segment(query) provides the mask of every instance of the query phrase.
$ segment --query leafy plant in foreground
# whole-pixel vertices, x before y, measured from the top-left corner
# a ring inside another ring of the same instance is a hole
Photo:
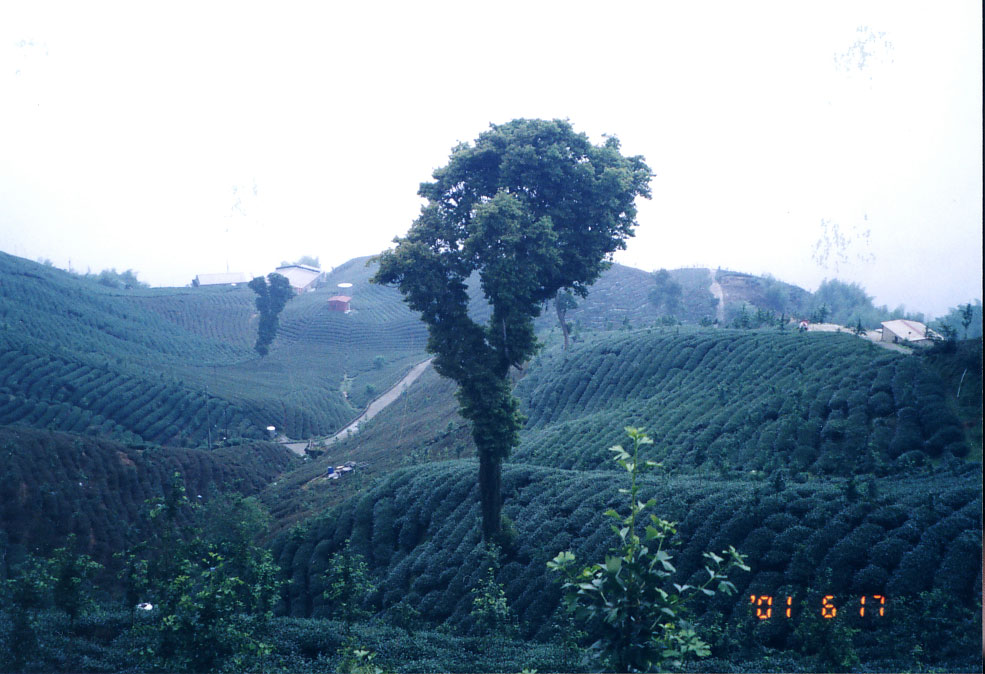
[[[620,540],[602,564],[592,564],[579,570],[574,568],[575,556],[569,551],[560,552],[547,567],[564,575],[563,587],[565,606],[599,638],[592,646],[593,652],[616,671],[643,671],[666,666],[680,667],[689,656],[705,657],[711,650],[685,618],[687,602],[699,592],[711,596],[718,592],[733,594],[736,588],[727,578],[733,568],[749,571],[742,555],[731,546],[721,556],[708,552],[704,553],[708,578],[701,586],[671,584],[670,579],[676,570],[671,562],[672,555],[663,548],[676,531],[675,524],[650,514],[643,539],[637,534],[637,523],[646,509],[656,504],[654,498],[644,503],[638,499],[638,478],[646,469],[658,466],[656,462],[639,458],[639,448],[654,443],[642,429],[627,427],[626,431],[633,442],[632,455],[620,446],[611,447],[616,462],[630,474],[630,488],[618,490],[630,498],[629,515],[623,516],[611,508],[604,514],[618,521],[611,527]]]
[[[332,614],[343,621],[346,636],[350,636],[352,624],[358,620],[369,617],[371,613],[364,608],[371,594],[377,590],[371,579],[367,565],[363,556],[353,551],[347,539],[343,550],[332,555],[325,573],[327,586],[322,596],[330,603]]]
[[[488,566],[484,577],[473,591],[473,598],[471,615],[475,622],[478,629],[484,634],[499,634],[512,636],[515,631],[515,627],[513,623],[513,615],[509,607],[503,586],[496,581],[496,572],[499,567],[499,552],[495,545],[488,545],[487,550]]]

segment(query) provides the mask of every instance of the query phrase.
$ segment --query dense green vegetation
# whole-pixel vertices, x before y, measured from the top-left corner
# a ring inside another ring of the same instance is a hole
[[[20,427],[0,426],[0,532],[5,532],[5,565],[13,565],[27,552],[49,553],[71,534],[77,535],[80,548],[105,566],[112,566],[112,554],[126,547],[130,527],[136,527],[147,500],[163,495],[175,471],[181,475],[190,492],[207,500],[219,492],[236,491],[245,495],[255,494],[299,461],[279,446],[265,441],[207,451],[195,449],[166,448],[141,444],[125,445],[104,439]]]
[[[703,552],[733,545],[748,554],[752,572],[734,576],[740,599],[716,597],[702,607],[704,614],[720,613],[720,628],[740,632],[749,626],[748,594],[794,595],[798,603],[817,593],[845,596],[882,593],[916,602],[922,592],[938,590],[963,609],[961,620],[973,621],[978,565],[963,563],[980,543],[980,491],[974,466],[969,473],[873,481],[852,498],[845,481],[786,482],[778,491],[770,480],[651,477],[643,480],[643,498],[656,498],[655,512],[678,522],[677,582],[701,582]],[[291,616],[322,616],[322,574],[331,555],[349,539],[376,571],[379,582],[378,611],[408,600],[423,615],[465,631],[471,629],[471,589],[482,580],[482,549],[472,464],[453,462],[403,470],[371,492],[325,517],[276,540],[273,556],[292,578],[284,608]],[[515,542],[497,576],[526,636],[548,638],[561,589],[547,573],[546,562],[567,548],[580,559],[603,559],[612,537],[603,511],[623,501],[617,489],[629,486],[623,474],[606,471],[583,472],[509,465],[504,473],[505,513],[516,524]],[[766,647],[795,647],[791,632],[757,636]],[[954,629],[969,630],[959,619]]]
[[[607,462],[607,448],[620,441],[620,422],[646,427],[656,440],[657,457],[669,471],[715,472],[792,470],[834,475],[898,472],[942,455],[965,457],[970,451],[939,377],[915,358],[902,356],[847,334],[778,332],[648,330],[601,337],[576,346],[567,357],[552,350],[539,357],[516,388],[528,420],[516,461],[567,468],[596,468]]]
[[[428,328],[428,346],[436,371],[456,382],[461,415],[470,421],[478,456],[483,538],[490,544],[501,536],[501,465],[518,443],[521,420],[509,381],[510,369],[520,367],[538,350],[533,320],[540,314],[542,306],[567,290],[583,298],[600,275],[614,251],[624,249],[636,226],[636,197],[649,198],[652,173],[641,156],[623,157],[618,140],[611,135],[597,146],[565,120],[516,119],[502,125],[493,125],[472,143],[454,147],[448,165],[433,172],[433,182],[423,182],[417,194],[427,200],[406,237],[397,237],[395,247],[382,253],[374,282],[396,287]],[[469,281],[476,279],[492,312],[488,319],[477,322],[469,313]]]
[[[327,309],[328,288],[294,299],[281,314],[278,340],[263,360],[251,350],[257,327],[252,294],[247,287],[134,290],[115,290],[55,269],[0,253],[0,421],[115,437],[119,440],[202,446],[227,438],[260,438],[266,425],[274,425],[293,438],[332,433],[359,414],[359,410],[424,357],[424,330],[391,290],[369,285],[365,258],[343,265],[329,275],[330,288],[343,279],[353,283],[354,309],[349,315]]]
[[[670,270],[684,307],[670,327],[666,307],[648,300],[655,276],[614,264],[567,315],[574,334],[565,354],[553,307],[534,323],[546,347],[510,380],[527,419],[503,475],[504,549],[495,560],[481,543],[473,439],[454,397],[454,385],[431,370],[351,438],[324,444],[304,460],[260,438],[270,422],[294,437],[327,436],[424,357],[425,330],[393,290],[367,283],[375,268],[362,258],[331,271],[327,288],[298,296],[284,307],[276,340],[263,360],[252,351],[258,322],[247,287],[163,289],[115,288],[10,256],[0,257],[0,670],[103,671],[230,669],[241,671],[345,671],[376,666],[393,671],[590,671],[600,666],[582,657],[600,633],[560,611],[564,589],[546,563],[568,549],[580,564],[606,563],[616,540],[608,507],[625,514],[629,475],[613,468],[609,447],[625,441],[625,425],[643,426],[656,442],[639,450],[659,465],[638,480],[639,496],[659,519],[676,522],[670,583],[700,585],[707,578],[705,553],[734,547],[748,557],[750,572],[730,574],[737,596],[696,597],[688,622],[712,652],[688,671],[980,671],[982,340],[965,340],[958,311],[954,342],[909,356],[844,334],[697,327],[715,316],[707,269]],[[723,272],[727,314],[744,301],[751,316],[777,297],[812,310],[814,299],[769,278],[733,281]],[[328,589],[362,563],[367,591],[351,604]],[[325,300],[340,281],[352,282],[352,313],[329,312]],[[859,597],[887,597],[885,617],[859,616]],[[338,480],[327,480],[326,470],[349,461],[358,467]],[[472,316],[491,315],[471,281]],[[774,597],[772,618],[755,615],[760,597]],[[826,595],[838,619],[821,618]],[[137,600],[157,608],[135,611]]]

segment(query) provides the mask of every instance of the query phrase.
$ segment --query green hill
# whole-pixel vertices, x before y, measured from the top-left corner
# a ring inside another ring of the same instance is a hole
[[[293,438],[329,434],[357,416],[361,408],[424,357],[424,328],[402,303],[396,290],[369,285],[365,259],[352,261],[328,274],[328,287],[293,299],[282,314],[280,333],[268,357],[261,359],[252,350],[256,327],[252,291],[243,287],[116,290],[68,273],[0,253],[0,422],[113,436],[123,440],[205,446],[210,429],[213,436],[261,438],[265,427],[272,424]],[[348,314],[329,311],[325,302],[341,279],[352,283],[353,311]]]
[[[524,639],[557,639],[560,590],[545,561],[569,547],[582,562],[602,561],[614,537],[602,512],[623,503],[624,474],[611,471],[609,447],[624,440],[625,425],[643,426],[656,440],[649,456],[661,466],[643,482],[659,516],[679,521],[676,582],[692,582],[703,573],[702,553],[733,545],[749,556],[751,572],[735,576],[739,597],[706,599],[695,615],[721,667],[736,659],[754,668],[818,667],[813,659],[770,665],[771,652],[814,659],[827,642],[854,645],[871,669],[922,668],[913,658],[941,667],[976,657],[981,581],[981,342],[921,355],[902,355],[848,334],[653,326],[672,322],[650,298],[655,276],[615,264],[567,316],[575,331],[572,349],[563,352],[552,306],[536,322],[546,348],[516,376],[516,394],[528,419],[503,475],[504,510],[515,532],[497,575]],[[289,301],[269,355],[261,360],[252,349],[258,320],[248,287],[115,290],[64,272],[0,253],[0,543],[11,568],[28,552],[48,553],[74,532],[96,558],[109,561],[148,500],[162,494],[174,470],[182,473],[190,494],[256,493],[274,516],[273,528],[263,533],[287,581],[280,610],[299,621],[281,624],[308,639],[339,625],[305,621],[328,615],[322,593],[329,557],[348,540],[368,561],[378,588],[372,607],[378,622],[395,620],[397,604],[418,610],[425,624],[458,634],[473,633],[473,592],[482,576],[475,465],[469,427],[458,414],[453,385],[429,369],[397,400],[348,439],[326,442],[304,461],[263,440],[267,424],[298,438],[330,436],[425,356],[425,328],[394,290],[369,284],[374,268],[364,257],[331,270],[323,287]],[[726,314],[747,303],[762,309],[809,305],[810,294],[773,280],[721,271]],[[683,302],[674,320],[709,324],[717,309],[707,268],[670,271]],[[748,596],[790,597],[800,620],[756,621]],[[883,623],[854,617],[853,604],[862,596],[889,596],[891,609]],[[834,627],[813,615],[823,596],[833,595],[847,621]],[[326,300],[350,283],[351,313],[330,312]],[[327,480],[326,470],[349,460],[358,466],[339,480]],[[481,297],[472,295],[475,316],[486,310]],[[319,648],[299,645],[311,664]],[[377,647],[407,653],[404,643]]]
[[[674,329],[590,333],[566,354],[556,347],[548,348],[527,367],[514,390],[528,419],[511,462],[590,471],[607,468],[610,446],[622,442],[624,425],[644,426],[655,439],[658,456],[667,474],[689,474],[718,479],[784,471],[788,475],[799,473],[837,476],[902,474],[932,470],[932,464],[973,455],[938,372],[924,359],[892,352],[847,334]],[[411,388],[356,435],[327,447],[325,453],[281,482],[267,500],[273,509],[291,520],[352,496],[352,485],[323,479],[326,469],[347,461],[368,462],[360,480],[371,480],[403,466],[474,455],[469,426],[458,414],[453,384],[429,370]]]
[[[768,481],[653,477],[645,479],[645,496],[657,499],[656,512],[680,522],[678,539],[683,543],[675,559],[678,582],[694,581],[703,573],[701,552],[734,545],[750,556],[752,573],[736,575],[737,597],[717,597],[702,608],[722,615],[718,628],[749,628],[748,594],[794,596],[798,605],[830,593],[849,606],[860,595],[883,594],[920,605],[919,593],[934,590],[944,593],[961,609],[952,616],[958,623],[972,614],[979,569],[966,561],[980,550],[980,492],[975,471],[964,473],[876,482],[878,495],[847,498],[843,481],[814,481],[775,488]],[[292,580],[284,609],[293,616],[322,616],[323,575],[329,557],[348,539],[367,558],[381,588],[378,600],[383,611],[401,601],[409,602],[431,621],[442,621],[459,629],[469,629],[473,587],[477,586],[483,570],[474,463],[455,461],[402,470],[372,491],[274,543],[273,552]],[[628,485],[624,473],[567,470],[510,464],[504,473],[505,512],[516,525],[516,542],[497,575],[527,637],[546,637],[560,596],[559,586],[548,574],[545,563],[557,553],[570,547],[581,560],[601,560],[614,538],[602,511],[624,503],[618,489]],[[792,646],[792,622],[754,637],[761,644],[780,648]]]
[[[607,448],[624,439],[622,425],[644,425],[657,440],[649,457],[662,462],[661,472],[646,479],[646,495],[656,498],[659,515],[679,521],[678,582],[694,581],[702,572],[702,552],[733,545],[750,556],[752,573],[737,578],[739,597],[711,599],[700,611],[720,639],[716,653],[742,644],[804,652],[800,622],[750,623],[747,595],[791,596],[796,606],[817,604],[828,593],[847,606],[863,595],[891,596],[896,605],[927,616],[936,601],[951,601],[946,629],[964,634],[973,628],[980,574],[976,563],[981,540],[980,464],[959,460],[969,452],[937,368],[924,358],[894,353],[847,334],[673,329],[589,333],[566,354],[550,347],[529,365],[515,389],[529,420],[504,473],[505,510],[517,532],[498,577],[527,637],[548,638],[560,593],[544,564],[559,551],[570,547],[583,560],[601,560],[613,538],[602,511],[621,505],[625,476],[611,471]],[[383,614],[400,601],[412,604],[428,619],[465,632],[471,629],[472,592],[483,574],[474,462],[446,460],[473,450],[455,407],[452,385],[430,373],[359,434],[333,447],[266,493],[265,499],[295,513],[342,502],[325,516],[278,538],[272,548],[292,582],[283,610],[294,616],[322,616],[321,584],[327,560],[348,538],[368,560],[382,589],[376,599]],[[856,641],[869,657],[906,658],[923,618],[898,616],[880,627],[855,619]],[[398,464],[408,466],[361,496],[351,483],[320,479],[326,466],[349,459],[372,462],[365,474],[372,480]],[[945,658],[974,646],[934,643],[934,657]],[[304,487],[303,504],[291,495]]]
[[[919,359],[890,352],[849,334],[733,331],[652,331],[605,335],[575,346],[567,355],[551,349],[536,360],[517,387],[528,422],[515,461],[568,468],[596,468],[607,463],[607,448],[620,441],[622,425],[645,426],[657,441],[658,457],[668,471],[753,470],[771,472],[778,468],[842,475],[903,470],[946,452],[962,458],[970,452],[956,416],[948,406],[941,379]]]
[[[208,451],[193,449],[135,447],[73,434],[0,425],[0,532],[5,532],[4,548],[11,564],[26,551],[43,554],[62,544],[69,534],[76,534],[84,550],[105,565],[111,562],[113,553],[123,549],[129,527],[136,525],[148,499],[164,495],[174,472],[181,474],[189,493],[207,500],[217,493],[234,491],[247,495],[256,494],[272,480],[300,462],[278,445],[266,441]]]

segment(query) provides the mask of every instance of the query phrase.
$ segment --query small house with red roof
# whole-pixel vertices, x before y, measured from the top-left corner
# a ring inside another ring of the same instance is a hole
[[[343,295],[337,295],[329,298],[327,301],[329,309],[333,311],[339,311],[348,313],[350,310],[350,305],[351,297]]]

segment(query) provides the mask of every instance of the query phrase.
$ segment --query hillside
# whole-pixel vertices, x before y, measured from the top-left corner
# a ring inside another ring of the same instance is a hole
[[[12,564],[26,552],[50,552],[74,532],[82,543],[82,549],[105,565],[112,563],[112,554],[123,549],[132,528],[147,508],[146,500],[163,495],[176,471],[181,475],[189,492],[206,500],[219,493],[233,491],[249,496],[300,462],[278,445],[264,441],[210,451],[193,449],[137,447],[73,434],[0,425],[0,530],[6,534],[3,547]]]
[[[560,647],[559,587],[545,563],[566,548],[584,562],[602,561],[614,538],[603,511],[624,508],[625,472],[613,472],[609,447],[625,440],[624,426],[641,425],[656,439],[647,456],[661,465],[642,482],[659,516],[678,521],[674,582],[693,582],[704,573],[702,553],[733,545],[749,557],[751,572],[734,576],[739,595],[704,600],[694,616],[718,658],[709,668],[788,669],[823,668],[829,641],[858,654],[865,669],[963,668],[977,656],[981,581],[981,341],[914,356],[891,351],[848,334],[732,329],[708,326],[716,311],[709,269],[673,270],[668,276],[681,287],[682,309],[673,321],[650,299],[654,275],[614,264],[567,317],[573,328],[572,348],[563,352],[552,306],[536,322],[544,347],[513,379],[526,423],[502,476],[509,540],[496,575],[519,631],[507,648],[542,654],[553,669],[584,669]],[[458,415],[453,384],[429,369],[390,405],[348,439],[323,443],[302,460],[263,438],[268,423],[292,437],[328,437],[425,356],[426,330],[393,290],[368,283],[375,268],[363,258],[334,269],[323,287],[289,301],[269,356],[260,359],[252,349],[256,323],[252,291],[242,287],[115,290],[26,260],[0,254],[0,546],[9,574],[29,553],[48,554],[74,532],[87,552],[108,565],[100,579],[108,595],[120,594],[112,554],[126,547],[129,527],[139,526],[148,500],[162,495],[176,470],[190,493],[206,500],[222,492],[257,495],[274,520],[251,534],[271,550],[283,581],[277,651],[293,668],[326,669],[322,644],[342,645],[323,594],[330,557],[348,541],[365,557],[377,588],[370,605],[375,621],[360,628],[379,653],[403,653],[433,669],[475,666],[466,649],[483,648],[471,609],[484,569],[479,534],[474,449],[468,424]],[[744,303],[764,307],[775,294],[806,303],[805,295],[774,280],[718,271],[728,312]],[[798,619],[759,621],[749,607],[749,596],[789,597]],[[889,598],[886,621],[862,620],[853,609],[860,596]],[[427,631],[424,641],[392,636],[410,608]],[[811,612],[827,594],[834,597],[846,622],[826,624]],[[342,282],[351,283],[352,312],[329,312],[326,301]],[[91,634],[124,634],[126,619],[93,624]],[[349,461],[356,467],[337,480],[327,479],[327,469]],[[473,293],[472,314],[481,317],[485,303]],[[108,649],[129,663],[119,639]],[[441,642],[442,656],[420,645]]]
[[[976,564],[966,563],[980,551],[980,492],[975,472],[898,480],[877,480],[873,496],[846,497],[843,482],[814,482],[776,487],[768,481],[701,478],[648,478],[644,493],[657,499],[656,512],[680,522],[677,583],[703,573],[701,552],[734,545],[750,556],[752,572],[736,577],[737,597],[718,597],[705,608],[724,617],[718,626],[739,632],[749,626],[747,594],[792,595],[798,604],[829,592],[847,604],[854,595],[882,594],[920,606],[919,593],[935,589],[945,593],[956,606],[951,627],[972,619],[979,573]],[[402,471],[362,497],[274,543],[274,555],[293,580],[284,610],[295,616],[322,616],[322,575],[329,557],[349,538],[370,563],[382,588],[378,600],[383,611],[401,601],[409,602],[432,621],[445,621],[459,629],[469,629],[472,594],[483,571],[474,464],[455,461]],[[626,486],[625,475],[608,471],[583,472],[511,464],[504,473],[505,512],[516,525],[516,542],[497,575],[526,635],[545,637],[560,596],[558,584],[547,574],[546,561],[569,547],[581,560],[601,560],[613,537],[601,512],[624,502],[617,490]],[[755,641],[774,648],[793,647],[790,622],[785,629],[758,630]],[[901,616],[890,627],[912,640],[912,626]]]
[[[646,480],[646,495],[655,498],[659,515],[679,521],[678,583],[702,572],[702,552],[733,545],[750,556],[752,572],[737,579],[739,598],[715,598],[703,610],[720,639],[715,652],[757,646],[806,653],[798,623],[750,624],[747,595],[788,595],[811,606],[826,592],[848,604],[857,595],[885,595],[913,611],[926,612],[945,595],[952,602],[946,630],[967,634],[973,629],[980,574],[976,563],[981,542],[980,463],[958,460],[969,452],[936,370],[923,359],[890,352],[845,334],[670,329],[590,333],[567,354],[549,348],[530,365],[515,388],[529,420],[504,474],[505,511],[517,530],[498,577],[527,637],[548,638],[560,594],[545,562],[569,546],[580,559],[602,559],[613,540],[602,511],[620,505],[626,476],[611,471],[607,448],[624,439],[622,425],[642,424],[658,439],[649,457],[660,461],[663,469]],[[455,411],[452,386],[429,373],[361,434],[333,447],[290,477],[304,485],[304,504],[291,497],[285,480],[264,496],[288,513],[342,505],[275,540],[273,551],[293,582],[283,608],[292,616],[322,616],[321,581],[328,558],[349,538],[374,568],[381,590],[375,601],[384,613],[403,600],[428,618],[467,632],[471,629],[472,593],[482,572],[474,462],[451,459],[472,454],[472,446]],[[921,622],[902,615],[880,627],[856,620],[858,647],[873,658],[906,657],[885,644],[912,644]],[[351,459],[373,461],[359,484],[362,488],[399,463],[408,466],[359,496],[354,486],[320,479],[326,465]],[[935,643],[933,657],[944,660],[975,646],[973,642]]]
[[[515,461],[567,468],[597,468],[608,462],[607,448],[620,441],[622,425],[645,426],[657,441],[657,456],[667,471],[740,471],[807,470],[819,474],[885,473],[899,471],[946,453],[962,458],[970,452],[957,418],[948,406],[941,379],[916,358],[895,354],[849,334],[737,331],[667,331],[649,330],[602,336],[575,346],[566,356],[553,349],[537,359],[517,388],[528,422]]]
[[[934,462],[976,459],[974,436],[966,438],[937,368],[926,365],[935,362],[886,350],[848,334],[721,330],[672,329],[589,333],[566,354],[557,346],[548,348],[527,367],[514,390],[528,419],[511,462],[584,470],[606,469],[610,446],[622,442],[624,425],[644,426],[656,440],[659,459],[668,475],[692,474],[722,479],[777,472],[840,476],[901,474],[927,471]],[[474,455],[468,423],[458,415],[453,383],[428,370],[410,389],[355,436],[328,446],[323,456],[313,459],[265,497],[275,512],[292,519],[344,500],[374,479],[400,467]],[[347,483],[324,480],[325,470],[346,461],[367,463],[358,480]],[[975,407],[973,377],[962,400]]]
[[[405,306],[396,290],[368,283],[375,269],[368,258],[355,259],[331,271],[321,289],[292,299],[282,313],[279,333],[268,356],[260,359],[252,350],[257,320],[251,291],[244,287],[110,289],[84,277],[0,253],[0,422],[116,437],[120,440],[202,446],[221,438],[260,438],[268,424],[295,438],[329,435],[356,416],[369,402],[425,357],[426,332],[420,321]],[[649,298],[654,283],[651,273],[614,264],[568,314],[575,342],[591,331],[653,325],[664,313]],[[695,323],[715,316],[717,303],[708,289],[712,272],[704,269],[680,269],[670,273],[682,289],[683,307],[678,318]],[[777,282],[744,281],[745,291],[737,295],[731,279],[742,275],[720,272],[726,288],[726,315],[742,302],[769,304],[772,290],[782,286],[784,297],[801,297],[805,292]],[[352,311],[346,314],[329,310],[326,301],[342,282],[351,283]],[[558,340],[557,318],[548,306],[536,324],[548,343]],[[472,312],[479,320],[487,309],[474,287]]]
[[[265,427],[272,424],[294,438],[328,434],[355,417],[363,406],[424,357],[424,327],[403,305],[396,290],[369,285],[365,260],[355,260],[329,274],[329,287],[292,299],[281,316],[281,331],[268,357],[260,359],[252,349],[256,327],[252,291],[243,287],[115,290],[65,272],[0,253],[0,422],[112,436],[122,440],[205,446],[211,429],[213,438],[261,438]],[[328,311],[325,301],[342,279],[353,283],[353,311],[349,314]]]

